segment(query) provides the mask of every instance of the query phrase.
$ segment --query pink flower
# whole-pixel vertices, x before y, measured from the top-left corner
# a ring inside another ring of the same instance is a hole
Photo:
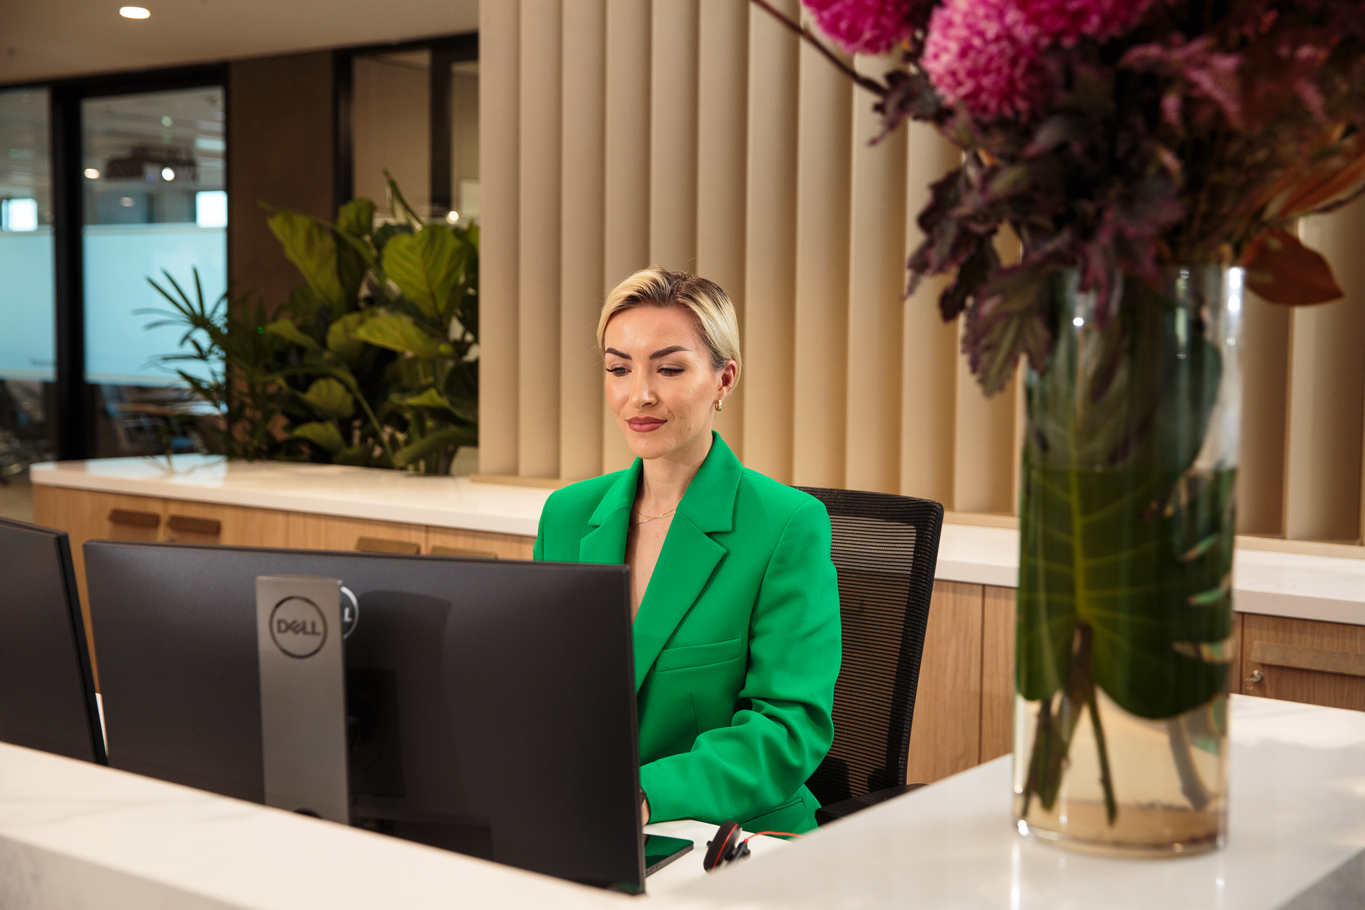
[[[1101,41],[1123,34],[1134,26],[1152,0],[946,0],[931,16],[921,64],[940,94],[951,104],[963,103],[973,116],[989,120],[1010,116],[1026,117],[1034,113],[1049,89],[1049,78],[1041,60],[1042,53],[1053,46],[1074,47],[1083,37]]]
[[[974,116],[989,120],[1012,115],[1027,116],[1045,89],[1047,78],[1039,59],[1038,29],[1025,15],[1016,0],[948,0],[931,14],[921,65],[935,87],[949,104],[963,103]]]
[[[916,28],[923,27],[933,0],[803,0],[803,4],[810,10],[820,30],[851,54],[882,55],[911,36]]]

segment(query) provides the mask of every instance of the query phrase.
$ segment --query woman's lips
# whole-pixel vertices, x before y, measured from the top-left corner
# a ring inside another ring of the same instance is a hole
[[[638,432],[650,432],[664,425],[665,421],[659,418],[647,417],[636,417],[625,421],[632,429]]]

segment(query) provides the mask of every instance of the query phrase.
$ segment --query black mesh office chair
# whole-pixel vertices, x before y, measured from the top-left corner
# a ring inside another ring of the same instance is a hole
[[[841,607],[843,659],[833,698],[834,740],[830,752],[807,783],[822,806],[815,815],[822,825],[920,786],[906,784],[908,747],[944,510],[934,501],[880,493],[816,488],[802,488],[826,505],[833,528],[832,558],[838,572]]]

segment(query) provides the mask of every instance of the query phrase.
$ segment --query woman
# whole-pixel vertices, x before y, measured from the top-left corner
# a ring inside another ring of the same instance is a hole
[[[724,291],[709,280],[654,268],[633,274],[610,293],[600,315],[597,336],[606,361],[605,396],[636,458],[631,468],[560,489],[545,503],[534,552],[536,559],[630,565],[643,813],[645,822],[689,818],[710,822],[740,821],[746,829],[800,832],[813,828],[816,801],[804,783],[826,754],[832,741],[831,707],[841,654],[838,592],[828,515],[819,500],[743,467],[711,425],[737,382],[741,362],[735,311]]]

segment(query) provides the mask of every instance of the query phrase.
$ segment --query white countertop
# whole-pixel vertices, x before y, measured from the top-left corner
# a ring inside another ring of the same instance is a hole
[[[230,462],[218,457],[183,455],[166,458],[125,458],[38,464],[31,469],[32,483],[110,492],[530,536],[536,535],[540,512],[550,491],[546,489],[471,482],[470,478],[428,477],[392,471],[340,466],[270,462]],[[1242,612],[1365,625],[1365,560],[1237,548],[1234,569],[1234,606]],[[937,573],[938,580],[1015,587],[1018,579],[1018,530],[947,522],[941,536]]]
[[[1213,854],[1164,860],[1118,860],[1082,855],[1021,839],[1012,825],[1009,758],[1002,758],[871,809],[789,844],[765,844],[752,859],[710,877],[699,873],[699,849],[649,879],[651,904],[675,908],[961,908],[1161,910],[1273,910],[1311,888],[1318,901],[1296,903],[1294,910],[1363,906],[1365,887],[1365,714],[1233,695],[1229,847]],[[370,910],[375,907],[622,908],[635,899],[33,750],[0,744],[0,907],[196,908]],[[711,826],[683,821],[649,828],[683,836],[708,838]]]
[[[530,536],[536,536],[540,513],[550,489],[473,483],[466,477],[429,477],[397,471],[343,466],[264,461],[231,461],[214,456],[179,455],[167,458],[121,458],[35,464],[30,470],[32,484],[346,517]]]
[[[1004,757],[848,818],[778,852],[690,885],[676,894],[707,908],[898,908],[972,910],[1140,910],[1274,910],[1314,887],[1295,904],[1295,910],[1365,907],[1365,714],[1233,695],[1231,728],[1230,830],[1227,849],[1199,856],[1154,860],[1114,859],[1080,854],[1025,840],[1013,830],[1009,757]]]

